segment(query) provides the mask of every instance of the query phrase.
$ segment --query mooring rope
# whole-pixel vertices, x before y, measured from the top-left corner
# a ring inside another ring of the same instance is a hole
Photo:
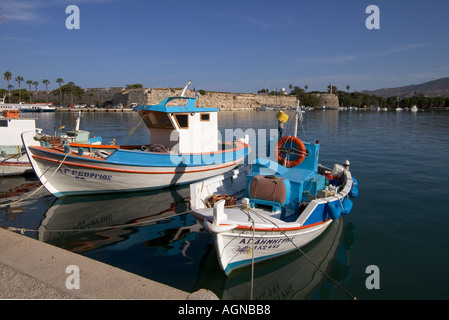
[[[4,158],[0,163],[1,164],[3,164],[7,161],[16,157],[18,158],[19,157],[23,155],[24,154],[26,153],[24,152],[19,152],[19,153],[11,155],[8,157],[4,157]]]
[[[356,297],[349,292],[344,288],[335,280],[323,270],[302,250],[298,247],[288,235],[273,221],[264,216],[263,216],[250,208],[247,208],[249,214],[249,211],[263,220],[267,221],[274,225],[293,245],[310,263],[335,285],[354,300],[357,300],[357,297]]]
[[[189,210],[181,212],[172,214],[173,215],[150,219],[141,221],[117,225],[113,225],[101,227],[97,227],[82,229],[58,229],[42,230],[22,228],[10,227],[5,228],[11,231],[19,231],[23,234],[25,232],[78,232],[95,231],[99,231],[106,230],[114,228],[121,228],[137,226],[142,226],[163,220],[186,214],[191,212],[194,210]]]
[[[10,206],[9,205],[21,202],[31,197],[32,196],[45,186],[45,185],[55,174],[60,168],[66,159],[69,154],[70,153],[67,153],[57,168],[44,183],[35,190],[30,194],[21,199],[16,200],[8,203],[0,204],[0,207]],[[43,172],[39,178],[40,181],[40,178],[51,168],[49,168]]]

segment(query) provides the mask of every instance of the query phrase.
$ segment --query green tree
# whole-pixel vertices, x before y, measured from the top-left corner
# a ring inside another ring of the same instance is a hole
[[[143,85],[141,84],[127,84],[125,89],[127,90],[132,89],[136,89],[143,88]]]
[[[11,78],[12,80],[12,76],[11,72],[7,71],[5,72],[4,73],[4,79],[8,82],[8,86],[9,88],[10,82]]]
[[[46,101],[48,104],[48,97],[49,93],[48,88],[48,84],[51,82],[47,79],[43,79],[42,82],[45,86],[46,96]]]
[[[11,72],[7,71],[5,72],[4,73],[4,78],[8,83],[7,90],[8,88],[8,102],[10,102],[11,93],[11,89],[10,80],[12,79],[12,75]]]
[[[37,88],[39,83],[38,81],[34,81],[33,84],[33,85],[35,88],[34,97],[35,95],[35,102],[37,102],[37,94],[38,88]]]
[[[337,87],[332,85],[331,83],[327,88],[328,89],[328,93],[331,93],[336,94],[338,89],[337,88]]]
[[[61,106],[63,103],[63,95],[61,89],[61,84],[65,82],[64,81],[62,78],[58,78],[56,81],[59,85],[60,102]]]
[[[27,80],[26,83],[29,87],[29,91],[31,92],[31,86],[33,83],[33,81],[31,80]],[[31,97],[32,97],[30,94],[30,104],[31,102]]]
[[[59,88],[59,92],[53,92],[56,94],[61,94],[61,101],[63,101],[65,95],[70,95],[70,100],[71,104],[74,104],[74,98],[76,95],[79,99],[84,93],[84,89],[76,85],[71,81],[66,84],[62,86]]]
[[[24,78],[21,76],[17,76],[15,79],[16,82],[18,82],[19,88],[19,104],[21,101],[21,89],[20,91],[21,86],[20,86],[22,81],[24,81]]]

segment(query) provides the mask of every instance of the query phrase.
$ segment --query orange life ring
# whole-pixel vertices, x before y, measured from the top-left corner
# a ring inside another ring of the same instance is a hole
[[[277,149],[278,163],[287,167],[294,167],[300,164],[304,160],[306,155],[307,155],[307,151],[303,142],[299,138],[292,136],[285,136],[278,140]],[[292,146],[287,148],[283,149],[286,143],[288,143],[296,145],[296,148]],[[292,155],[297,155],[296,159],[290,160],[286,159]],[[281,155],[284,154],[284,156]]]

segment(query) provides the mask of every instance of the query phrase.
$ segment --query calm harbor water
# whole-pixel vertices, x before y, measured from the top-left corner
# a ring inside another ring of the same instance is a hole
[[[299,136],[305,140],[319,140],[321,144],[320,163],[331,166],[349,159],[352,173],[359,182],[360,196],[354,200],[353,212],[337,222],[321,237],[303,249],[307,255],[350,293],[360,299],[449,299],[449,281],[443,271],[449,268],[449,214],[446,204],[449,175],[449,137],[447,130],[449,114],[444,112],[338,111],[313,111],[304,114],[303,131],[300,127]],[[43,190],[23,202],[0,208],[0,227],[28,228],[26,235],[186,291],[194,291],[201,288],[210,289],[223,299],[249,299],[251,295],[251,268],[241,269],[226,278],[219,269],[212,242],[208,235],[189,214],[184,214],[189,208],[189,187],[181,187],[156,191],[113,195],[74,197],[57,200]],[[277,259],[255,265],[253,299],[350,299],[347,295],[328,280],[298,251]],[[129,132],[139,121],[136,113],[85,113],[82,118],[81,127],[102,138],[104,143],[137,144],[147,141],[149,133],[143,124],[128,138]],[[220,130],[240,128],[244,131],[248,129],[276,128],[275,111],[242,111],[238,112],[221,112],[219,116]],[[62,112],[49,114],[28,114],[27,117],[37,117],[37,126],[48,132],[62,126],[70,129],[75,123],[75,114]],[[34,179],[21,177],[0,179],[1,194],[15,186],[32,183]],[[379,289],[368,289],[365,283],[373,277],[366,267],[378,266]],[[20,199],[24,194],[0,200]]]

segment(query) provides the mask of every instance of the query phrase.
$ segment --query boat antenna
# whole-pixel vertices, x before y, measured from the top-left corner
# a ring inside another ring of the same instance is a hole
[[[299,110],[300,106],[299,108],[300,103],[298,98],[297,103],[295,115],[294,132],[294,137],[297,137],[298,124],[299,114]]]
[[[183,97],[185,96],[185,93],[188,87],[192,82],[192,80],[189,80],[189,81],[184,88],[181,93],[180,96]]]
[[[78,132],[80,127],[80,121],[82,116],[81,114],[81,110],[80,110],[76,119],[76,124],[75,131]]]
[[[307,141],[307,137],[303,124],[303,114],[304,112],[300,106],[300,101],[298,98],[297,103],[295,115],[294,133],[294,137],[297,137],[298,123],[299,121],[303,132],[305,138]]]

